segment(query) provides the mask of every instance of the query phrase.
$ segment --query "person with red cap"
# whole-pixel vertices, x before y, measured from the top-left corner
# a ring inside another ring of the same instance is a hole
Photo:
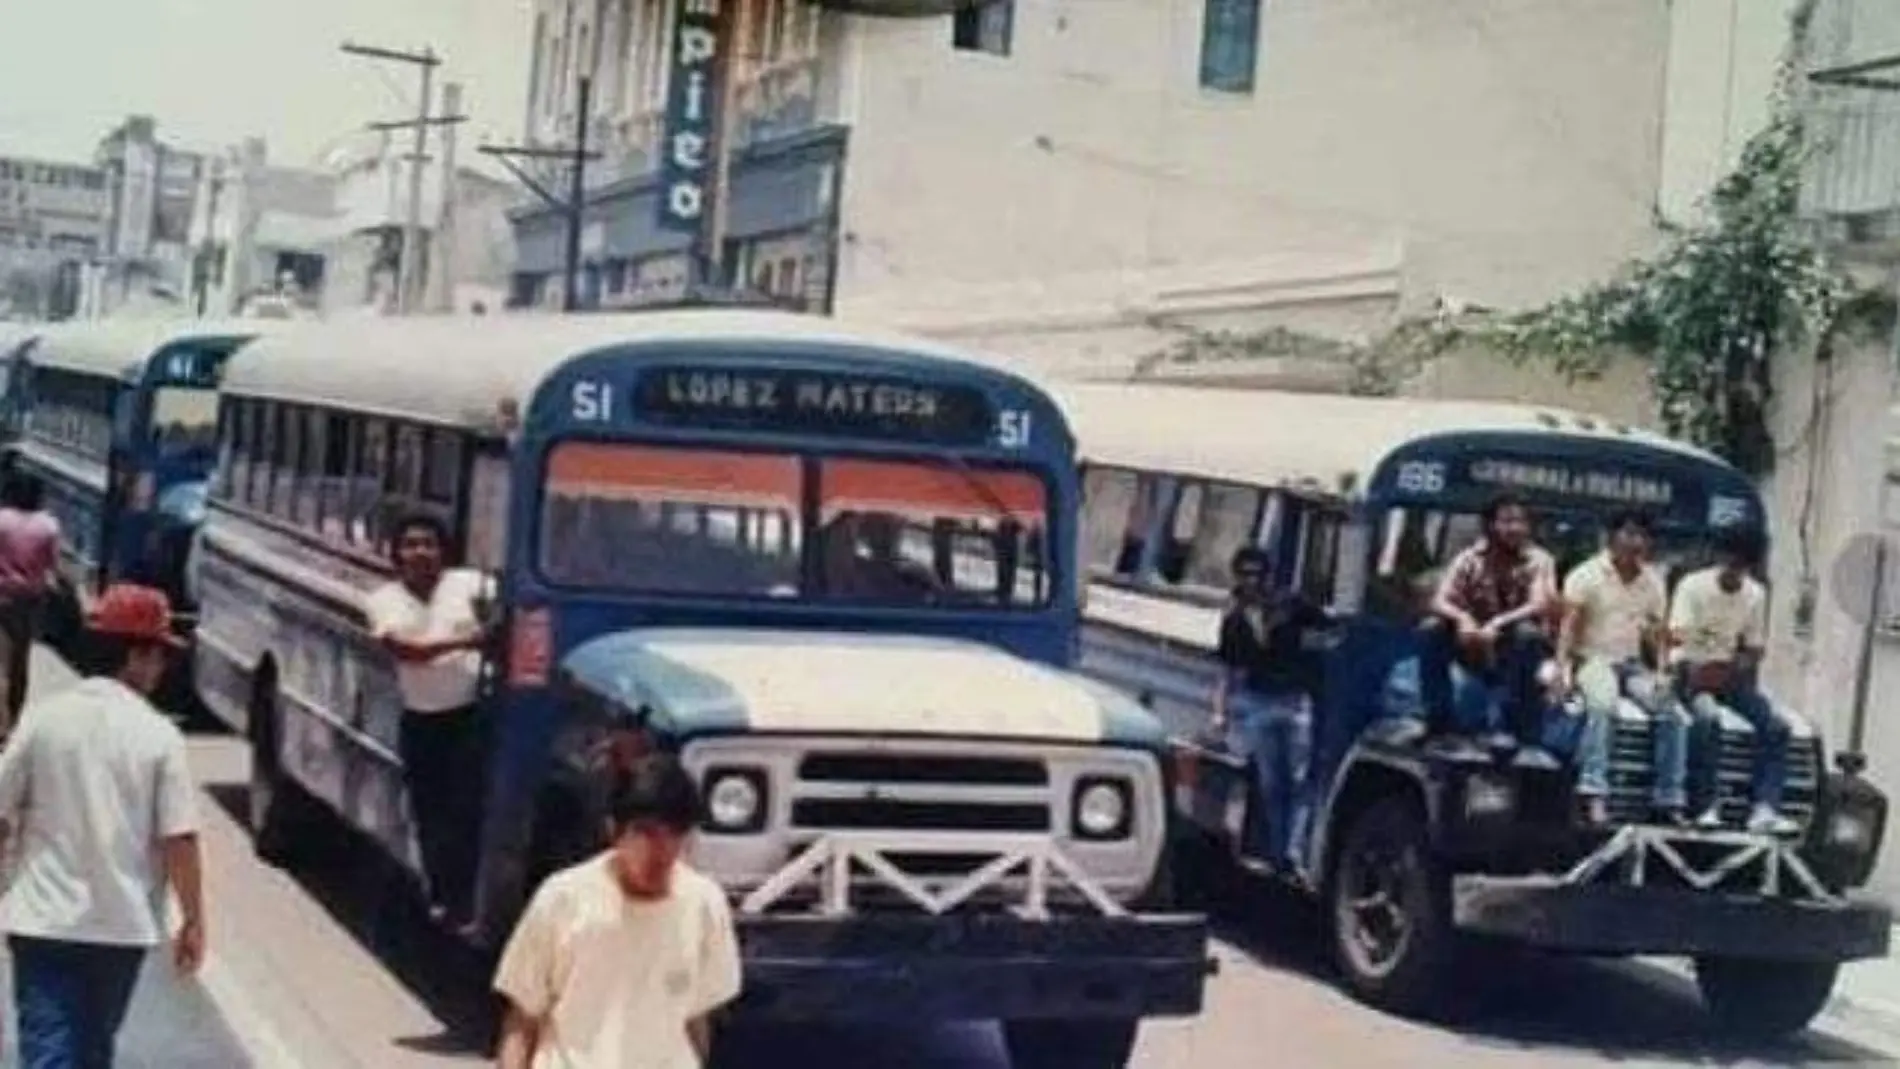
[[[170,600],[156,589],[122,583],[108,588],[92,606],[86,621],[108,672],[27,705],[0,762],[0,833],[18,838],[14,879],[0,900],[0,930],[6,933],[12,962],[20,1060],[23,1065],[108,1066],[146,953],[170,938],[176,968],[192,974],[202,961],[206,938],[195,790],[180,729],[148,701],[183,642],[174,634]],[[177,931],[167,933],[166,889],[176,893],[181,916]]]

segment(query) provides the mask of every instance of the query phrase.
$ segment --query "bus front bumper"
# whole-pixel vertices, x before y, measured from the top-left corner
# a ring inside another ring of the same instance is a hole
[[[746,984],[735,1011],[748,1020],[803,1021],[945,1021],[1040,1018],[1130,1018],[1195,1015],[1201,1010],[1205,980],[1215,970],[1208,952],[1206,919],[1197,915],[1062,916],[1030,921],[1009,913],[954,913],[939,915],[857,913],[846,917],[750,915],[738,921]]]
[[[1767,960],[1837,962],[1887,956],[1893,919],[1890,908],[1866,900],[1800,901],[1751,895],[1620,884],[1567,884],[1545,877],[1501,877],[1465,875],[1454,878],[1452,893],[1453,920],[1461,930],[1569,953],[1611,956],[1637,955],[1728,956]]]

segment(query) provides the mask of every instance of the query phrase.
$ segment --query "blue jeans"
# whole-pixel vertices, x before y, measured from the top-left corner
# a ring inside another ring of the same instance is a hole
[[[1631,680],[1643,674],[1642,666],[1635,662],[1614,663],[1595,658],[1583,664],[1576,675],[1584,706],[1584,723],[1576,758],[1578,769],[1577,794],[1588,797],[1604,797],[1609,793],[1608,770],[1618,702]],[[1637,703],[1651,718],[1653,737],[1653,805],[1662,809],[1682,809],[1688,806],[1686,783],[1691,718],[1666,690]]]
[[[1494,661],[1483,674],[1486,682],[1502,688],[1503,722],[1523,746],[1538,746],[1543,735],[1544,709],[1535,680],[1538,669],[1551,652],[1551,644],[1540,628],[1528,622],[1521,622],[1503,630],[1494,648]],[[1452,669],[1459,659],[1456,625],[1441,617],[1432,617],[1420,625],[1420,683],[1429,729],[1438,734],[1457,730]]]
[[[1693,691],[1688,681],[1690,674],[1686,665],[1681,677],[1681,700],[1695,716],[1693,747],[1698,754],[1696,773],[1697,806],[1706,807],[1719,802],[1720,720],[1716,706],[1724,706],[1741,716],[1754,730],[1754,758],[1751,780],[1751,799],[1754,803],[1778,809],[1782,801],[1787,773],[1787,753],[1792,728],[1759,690],[1752,672],[1734,673],[1728,686],[1718,691]]]
[[[1250,755],[1262,804],[1261,819],[1255,822],[1261,837],[1254,845],[1264,858],[1299,863],[1304,853],[1311,809],[1308,769],[1312,748],[1311,700],[1304,693],[1262,694],[1241,690],[1235,693],[1230,717],[1240,750]]]
[[[126,1015],[140,969],[147,953],[146,948],[47,940],[12,935],[8,941],[13,963],[14,994],[18,1023],[18,1046],[21,1069],[110,1069],[116,1036]]]

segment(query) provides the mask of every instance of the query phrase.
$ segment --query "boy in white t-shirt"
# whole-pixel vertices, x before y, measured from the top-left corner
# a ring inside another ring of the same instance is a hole
[[[1721,824],[1716,774],[1720,743],[1714,704],[1726,705],[1754,727],[1756,748],[1749,831],[1786,836],[1800,830],[1796,823],[1778,813],[1786,774],[1790,726],[1757,688],[1756,672],[1765,648],[1766,591],[1749,573],[1760,554],[1760,540],[1751,532],[1737,527],[1718,530],[1713,544],[1719,563],[1684,577],[1676,587],[1670,613],[1671,666],[1681,698],[1696,717],[1699,733],[1705,736],[1698,762],[1702,813],[1696,824],[1713,829]]]
[[[497,1063],[500,1069],[700,1069],[710,1051],[710,1015],[740,994],[741,965],[732,915],[721,887],[680,860],[700,813],[700,794],[687,772],[671,755],[640,757],[614,784],[610,808],[612,846],[604,853],[549,877],[534,896],[504,951],[492,985],[508,1002]]]

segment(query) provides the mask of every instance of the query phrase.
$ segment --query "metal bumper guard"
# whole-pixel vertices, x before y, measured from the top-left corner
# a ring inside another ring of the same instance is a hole
[[[1834,962],[1886,956],[1893,920],[1891,911],[1882,904],[1835,895],[1820,885],[1791,845],[1760,836],[1726,832],[1703,833],[1635,826],[1625,828],[1565,874],[1512,877],[1461,875],[1452,880],[1453,920],[1460,929],[1577,954],[1727,956],[1764,960]],[[1686,857],[1693,843],[1721,854],[1712,864],[1695,865]],[[1673,878],[1667,886],[1647,880],[1653,867],[1667,868]]]
[[[748,1019],[792,1021],[954,1020],[1190,1016],[1200,1012],[1206,978],[1213,971],[1204,916],[1130,914],[1045,837],[947,833],[832,833],[814,842],[740,903],[738,924],[747,981],[737,1011]],[[986,855],[993,859],[960,880],[932,887],[889,861],[893,854]],[[857,910],[851,904],[854,870],[900,893],[915,909]],[[1020,903],[999,910],[958,910],[973,897],[1017,875],[1026,877]],[[1065,884],[1090,904],[1092,913],[1054,913],[1048,907],[1048,891]],[[819,893],[813,906],[790,912],[776,911],[788,896],[815,884]]]

